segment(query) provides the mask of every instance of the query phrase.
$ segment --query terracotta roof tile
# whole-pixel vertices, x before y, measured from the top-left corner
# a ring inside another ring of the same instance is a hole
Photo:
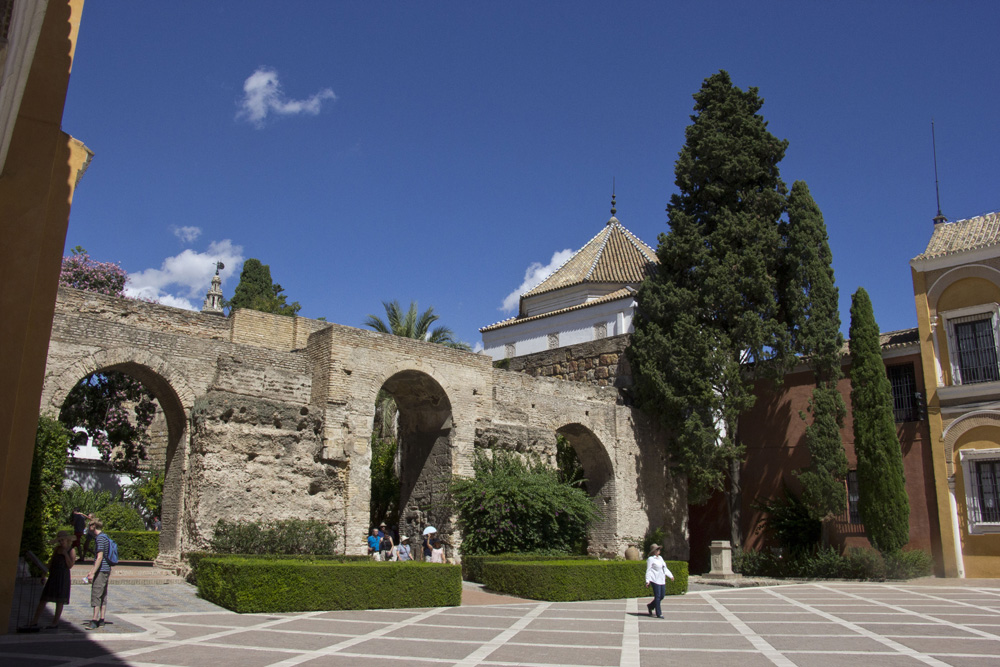
[[[484,327],[479,330],[481,333],[500,329],[515,324],[532,321],[568,312],[582,309],[588,307],[634,296],[637,291],[630,287],[624,287],[620,289],[588,302],[528,317],[513,317]]]
[[[983,248],[1000,244],[1000,213],[995,212],[964,220],[936,224],[930,240],[925,251],[914,259],[927,259],[945,256],[955,253]]]
[[[658,261],[655,251],[622,226],[616,217],[612,217],[603,229],[556,271],[540,284],[523,294],[522,299],[562,288],[587,282],[612,282],[636,284],[642,282]]]

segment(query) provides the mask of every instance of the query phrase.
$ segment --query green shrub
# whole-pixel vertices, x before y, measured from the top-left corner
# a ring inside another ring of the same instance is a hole
[[[514,453],[503,450],[493,450],[490,457],[477,448],[473,458],[474,478],[457,478],[451,488],[460,527],[463,533],[462,554],[493,553],[523,553],[549,548],[567,552],[584,543],[589,525],[598,515],[592,499],[574,482],[560,481],[560,472],[536,460],[528,463]]]
[[[61,490],[70,437],[69,431],[57,420],[40,415],[36,434],[19,553],[23,554],[30,549],[43,563],[47,561],[52,552],[50,541],[54,538],[60,524],[65,520]]]
[[[62,502],[67,516],[77,507],[83,514],[92,514],[96,515],[108,505],[114,501],[114,496],[108,491],[101,491],[87,490],[77,486],[62,490]]]
[[[849,548],[843,557],[843,566],[837,577],[839,578],[878,581],[884,581],[886,577],[886,564],[884,558],[878,551],[867,548]]]
[[[912,550],[906,551],[902,550],[885,555],[886,577],[890,579],[909,579],[931,575],[933,568],[933,559],[929,553],[921,550]]]
[[[137,480],[123,488],[123,497],[130,505],[140,512],[144,520],[151,521],[153,517],[160,517],[162,513],[162,502],[165,473],[162,469],[158,471],[149,471],[141,473]]]
[[[260,555],[250,554],[234,554],[239,557],[256,560],[292,560],[315,561],[344,563],[359,562],[371,562],[370,556],[365,555],[354,556],[342,555],[309,555],[265,554]],[[206,558],[219,557],[216,553],[205,551],[185,552],[181,558],[186,561],[190,568],[187,577],[188,583],[197,584],[198,570],[201,561]]]
[[[210,551],[219,554],[251,554],[256,555],[279,554],[336,554],[336,535],[331,527],[321,521],[311,520],[288,519],[269,522],[230,522],[220,519],[215,527],[214,535],[210,543]]]
[[[380,563],[371,561],[346,563],[327,560],[246,558],[235,556],[212,556],[202,558],[198,565],[197,585],[201,597],[238,613],[268,613],[327,610],[458,606],[461,602],[462,584],[459,566],[415,562],[403,563]]]
[[[119,551],[119,560],[124,561],[128,560],[147,561],[155,560],[158,554],[160,532],[143,530],[135,531],[123,531],[112,530],[106,531],[109,537],[117,543]]]
[[[734,572],[750,577],[766,577],[787,576],[787,572],[784,572],[784,560],[776,556],[769,551],[759,551],[738,549],[733,551],[733,568]]]
[[[507,554],[476,554],[463,556],[461,565],[464,580],[483,584],[482,574],[484,564],[489,562],[508,561],[555,561],[597,559],[593,556],[571,555],[550,550],[545,550],[527,553]]]
[[[145,524],[139,512],[132,507],[122,502],[113,502],[101,509],[96,516],[103,522],[103,531],[145,531]]]
[[[639,597],[649,595],[649,589],[645,585],[646,562],[640,561],[562,560],[543,562],[526,562],[504,561],[488,562],[483,565],[483,582],[486,588],[498,592],[525,598],[552,601],[569,601]],[[678,595],[686,593],[688,585],[688,564],[681,561],[667,561],[667,565],[675,577],[674,581],[666,580],[666,595]]]

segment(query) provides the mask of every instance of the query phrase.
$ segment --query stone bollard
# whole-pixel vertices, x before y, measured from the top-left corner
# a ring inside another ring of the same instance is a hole
[[[731,546],[729,542],[724,540],[711,542],[711,571],[703,576],[706,577],[720,579],[732,579],[740,576],[733,572]]]

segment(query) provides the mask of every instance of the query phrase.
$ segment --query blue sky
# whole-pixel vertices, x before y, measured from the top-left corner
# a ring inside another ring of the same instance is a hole
[[[665,206],[675,189],[673,171],[698,87],[712,73],[725,68],[739,87],[758,86],[772,133],[791,142],[780,170],[785,183],[806,180],[828,223],[845,332],[851,292],[866,287],[883,331],[916,326],[908,260],[924,250],[936,211],[930,121],[935,118],[942,210],[951,221],[1000,210],[996,155],[1000,146],[1000,59],[994,49],[1000,2],[807,2],[287,2],[228,1],[155,3],[89,0],[85,7],[62,127],[96,153],[75,194],[66,248],[82,245],[98,260],[119,262],[134,278],[134,288],[170,304],[200,306],[217,257],[227,263],[222,290],[231,297],[243,258],[258,257],[307,316],[360,327],[368,313],[382,314],[383,299],[431,306],[462,341],[479,343],[478,328],[505,318],[504,299],[598,233],[609,216],[612,179],[616,182],[618,219],[652,247],[668,228]]]

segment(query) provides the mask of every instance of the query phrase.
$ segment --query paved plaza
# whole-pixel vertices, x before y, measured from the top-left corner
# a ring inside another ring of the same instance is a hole
[[[63,629],[30,635],[15,634],[0,638],[0,665],[36,667],[55,665],[229,667],[334,667],[377,664],[428,667],[463,666],[569,666],[736,665],[740,667],[870,665],[892,667],[921,664],[984,667],[1000,663],[1000,582],[929,580],[907,583],[811,583],[752,588],[704,588],[665,600],[663,621],[645,615],[645,599],[561,603],[535,602],[492,597],[467,584],[464,606],[451,608],[238,615],[198,599],[192,586],[183,583],[114,586],[111,591],[111,625],[89,633],[80,629],[89,616],[86,587],[74,586],[72,603],[65,612]]]

